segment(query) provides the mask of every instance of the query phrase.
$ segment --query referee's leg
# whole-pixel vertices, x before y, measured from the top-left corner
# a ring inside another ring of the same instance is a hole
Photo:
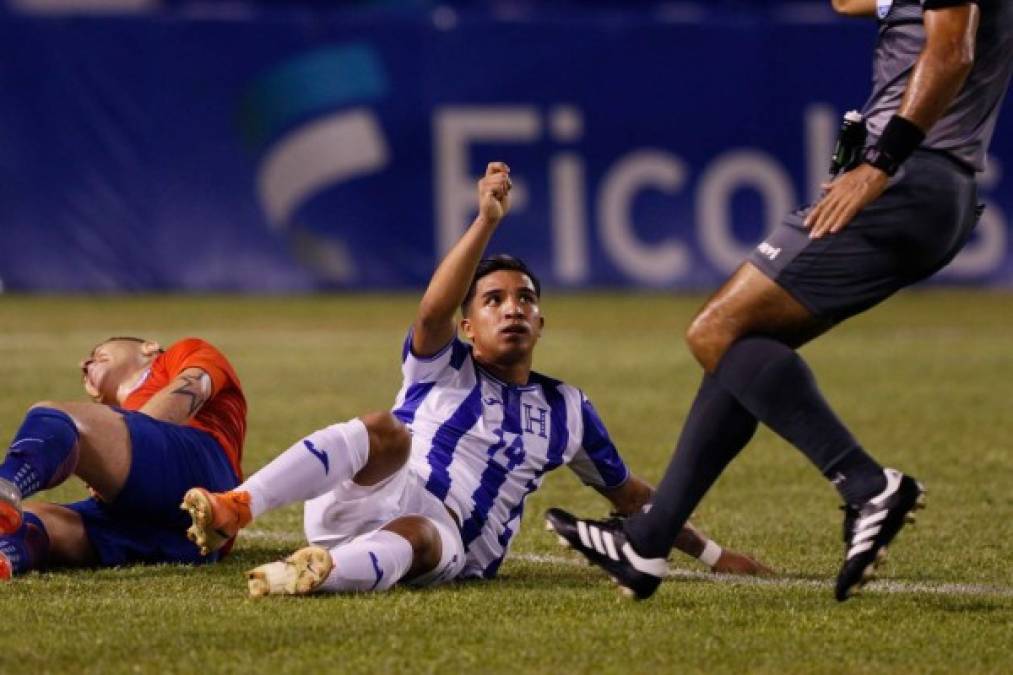
[[[861,503],[884,489],[885,480],[882,468],[866,453],[825,401],[809,368],[794,350],[832,327],[833,321],[818,317],[754,265],[746,261],[699,311],[686,334],[690,349],[706,372],[696,400],[687,418],[675,453],[658,488],[650,512],[629,519],[625,529],[639,554],[650,557],[667,557],[673,538],[729,462],[742,450],[760,421],[801,450],[835,485],[849,503]]]

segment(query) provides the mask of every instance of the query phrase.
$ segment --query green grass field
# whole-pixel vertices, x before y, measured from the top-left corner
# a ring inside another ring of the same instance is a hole
[[[842,550],[837,496],[798,452],[763,430],[703,503],[694,520],[720,542],[753,553],[782,573],[773,582],[745,583],[704,575],[698,562],[674,555],[675,578],[644,604],[624,601],[604,577],[581,564],[542,530],[542,512],[555,504],[592,516],[608,509],[598,496],[561,468],[529,502],[525,524],[497,581],[369,596],[246,600],[244,569],[285,555],[302,542],[301,507],[287,508],[258,520],[227,562],[208,568],[163,567],[34,573],[0,587],[0,673],[416,672],[1013,672],[1013,441],[1013,296],[937,290],[909,293],[843,326],[804,351],[828,396],[859,438],[884,462],[915,473],[929,488],[929,507],[896,542],[882,581],[843,606],[833,601],[831,587]],[[94,343],[112,334],[138,334],[167,343],[190,334],[205,337],[229,354],[245,385],[250,411],[245,467],[250,473],[308,431],[371,409],[389,408],[399,384],[399,347],[414,311],[414,297],[373,295],[302,298],[141,297],[124,299],[0,297],[0,437],[10,439],[27,405],[41,399],[81,399],[76,362]],[[634,471],[654,482],[663,470],[700,375],[680,337],[700,298],[614,295],[548,296],[542,305],[548,324],[535,368],[579,385],[593,398]],[[85,491],[75,479],[43,496],[55,500],[78,499]]]

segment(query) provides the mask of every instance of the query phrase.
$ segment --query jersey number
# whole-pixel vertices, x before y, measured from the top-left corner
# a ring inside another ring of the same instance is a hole
[[[503,438],[503,431],[499,428],[495,433],[499,437],[500,441],[489,448],[489,458],[499,464],[509,471],[522,463],[526,456],[521,436],[517,434],[511,443],[507,444]],[[502,454],[504,460],[502,461],[497,457]]]

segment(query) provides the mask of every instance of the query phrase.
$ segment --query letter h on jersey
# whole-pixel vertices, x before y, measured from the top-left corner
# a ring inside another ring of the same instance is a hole
[[[542,439],[547,438],[546,427],[546,417],[549,410],[539,407],[537,408],[538,412],[538,416],[536,418],[533,412],[533,405],[525,403],[523,405],[524,409],[525,425],[524,429],[526,433],[535,433],[533,424],[537,424],[539,428],[538,434]]]

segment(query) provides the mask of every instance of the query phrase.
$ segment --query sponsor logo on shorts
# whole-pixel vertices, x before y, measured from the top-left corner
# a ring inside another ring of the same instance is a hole
[[[760,254],[772,261],[776,259],[783,249],[773,246],[766,242],[763,242],[758,245],[757,249]]]

